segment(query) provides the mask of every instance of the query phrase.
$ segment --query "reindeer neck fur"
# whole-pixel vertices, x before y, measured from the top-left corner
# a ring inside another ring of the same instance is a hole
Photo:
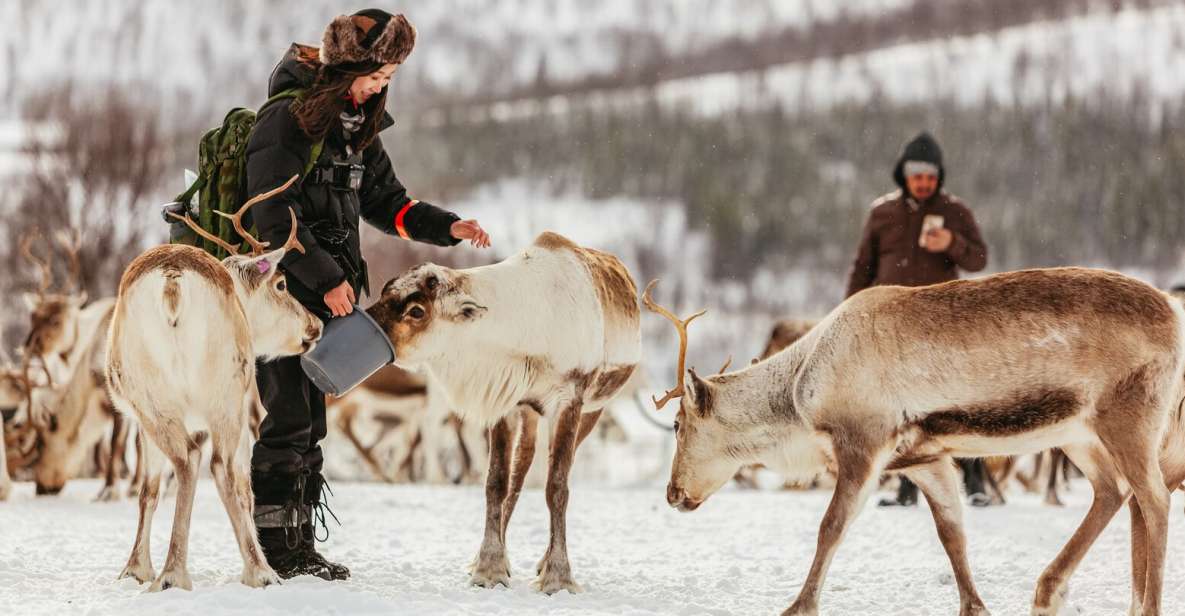
[[[762,463],[783,473],[791,473],[808,477],[830,461],[830,444],[826,437],[815,430],[813,413],[810,407],[796,402],[795,395],[801,370],[825,327],[821,324],[795,343],[768,358],[741,370],[707,378],[713,386],[712,416],[729,430],[730,437],[725,446],[727,454],[743,464]]]
[[[458,323],[451,328],[447,347],[425,360],[461,412],[490,425],[530,397],[545,410],[558,404],[562,395],[555,390],[565,374],[590,372],[604,361],[604,348],[584,343],[589,340],[604,340],[604,322],[592,284],[578,285],[571,282],[588,277],[587,268],[569,253],[534,246],[498,264],[462,270],[468,293],[488,311],[475,323]]]
[[[72,370],[82,356],[88,352],[88,348],[96,336],[100,338],[104,335],[106,325],[115,302],[114,298],[104,298],[91,303],[79,311],[73,337],[70,343],[61,353],[60,359],[64,362],[68,370]]]
[[[69,365],[69,379],[49,395],[47,401],[58,420],[59,429],[71,435],[79,429],[88,407],[89,399],[96,388],[102,389],[102,370],[106,331],[114,310],[114,300],[107,299],[88,307],[85,318],[79,318],[80,341]]]

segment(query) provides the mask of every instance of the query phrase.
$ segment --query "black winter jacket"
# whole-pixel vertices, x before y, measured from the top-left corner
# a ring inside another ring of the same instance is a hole
[[[290,290],[306,307],[323,316],[329,315],[322,296],[347,279],[360,297],[367,285],[365,262],[360,254],[359,217],[386,234],[399,235],[395,219],[403,210],[402,225],[409,239],[448,247],[460,242],[450,235],[450,226],[460,217],[425,202],[413,202],[395,174],[390,160],[378,136],[360,153],[349,159],[341,131],[335,127],[328,132],[316,166],[329,168],[333,162],[359,162],[366,167],[360,188],[356,191],[316,181],[311,177],[304,177],[286,191],[254,206],[250,212],[261,240],[280,247],[290,231],[289,206],[297,214],[298,238],[305,248],[304,255],[291,250],[280,264],[288,274]],[[302,175],[314,142],[303,132],[289,109],[292,99],[281,99],[261,109],[247,146],[247,195],[260,194],[283,184],[293,175]],[[296,60],[297,45],[293,45],[274,69],[269,82],[268,97],[288,89],[309,87],[315,76],[314,71]],[[382,130],[394,123],[384,112]]]

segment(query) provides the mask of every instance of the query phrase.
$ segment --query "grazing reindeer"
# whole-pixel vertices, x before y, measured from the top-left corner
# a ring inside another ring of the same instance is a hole
[[[204,232],[186,216],[184,220],[197,232],[226,248],[231,255],[220,263],[201,249],[183,245],[164,245],[149,250],[132,261],[123,274],[108,338],[107,375],[112,398],[121,412],[137,418],[144,478],[140,493],[139,526],[132,553],[120,577],[132,577],[143,583],[154,578],[150,592],[175,587],[193,589],[187,569],[187,545],[200,453],[196,432],[207,431],[213,447],[211,470],[234,531],[244,564],[242,583],[259,588],[280,581],[261,553],[253,520],[249,465],[251,440],[248,426],[256,359],[306,352],[321,335],[322,324],[288,293],[284,275],[276,268],[289,248],[304,251],[296,239],[296,218],[292,213],[292,228],[285,246],[269,252],[242,228],[241,217],[252,205],[289,187],[296,177],[283,186],[250,200],[231,218],[237,231],[252,247],[252,256],[239,255],[235,247]],[[172,464],[179,487],[168,557],[158,578],[154,574],[149,551],[150,523],[158,501],[163,462],[167,459]]]
[[[126,442],[126,430],[107,398],[102,371],[105,334],[115,299],[104,299],[87,304],[87,294],[81,290],[82,272],[80,257],[81,235],[77,233],[59,233],[55,239],[69,257],[69,282],[61,292],[50,293],[53,282],[51,261],[34,257],[31,247],[32,235],[21,241],[20,252],[42,273],[38,293],[24,295],[31,312],[31,327],[23,349],[26,379],[31,360],[39,360],[48,381],[47,387],[27,390],[26,404],[37,454],[33,461],[38,494],[56,494],[75,473],[90,448],[111,425],[112,432],[111,455],[122,455]],[[110,500],[115,495],[114,482],[116,477],[109,473],[99,500]]]
[[[486,494],[487,515],[483,542],[472,568],[471,583],[482,586],[509,585],[510,570],[505,548],[505,531],[534,453],[534,422],[541,418],[552,425],[546,497],[551,515],[551,536],[548,549],[537,568],[536,588],[546,593],[581,590],[571,575],[566,542],[567,479],[577,446],[593,427],[603,408],[621,389],[635,369],[640,357],[639,311],[635,286],[625,267],[612,255],[581,247],[555,233],[544,232],[526,250],[497,264],[458,271],[432,264],[419,265],[386,284],[380,300],[369,310],[395,345],[398,365],[428,364],[465,420],[491,426]],[[516,414],[522,418],[519,442],[515,450],[511,429]]]
[[[15,411],[28,397],[28,391],[32,386],[26,378],[24,371],[10,368],[0,369],[0,411]],[[6,442],[10,437],[4,424],[3,417],[0,415],[0,501],[6,500],[11,492],[11,479],[7,462],[8,456]],[[20,440],[16,435],[11,435],[14,444],[18,444]]]
[[[1185,478],[1185,431],[1179,418],[1185,360],[1185,312],[1179,302],[1146,284],[1110,271],[1067,268],[1016,272],[925,287],[874,287],[850,297],[805,337],[782,352],[742,371],[701,379],[692,371],[668,397],[681,397],[677,448],[666,499],[681,511],[694,510],[731,477],[739,465],[760,461],[775,467],[832,466],[837,470],[837,487],[819,530],[816,556],[798,597],[784,615],[816,614],[826,572],[844,534],[884,470],[900,470],[918,484],[929,501],[940,539],[952,564],[963,616],[988,613],[974,587],[966,557],[954,456],[1017,455],[1059,446],[1092,482],[1095,500],[1078,530],[1038,580],[1031,613],[1053,616],[1066,595],[1070,576],[1103,528],[1130,496],[1133,571],[1132,614],[1160,615],[1170,490]]]
[[[108,306],[96,306],[86,309],[87,294],[80,289],[81,267],[78,253],[80,236],[60,234],[57,239],[70,256],[71,286],[65,292],[51,293],[54,284],[51,258],[41,259],[34,255],[31,245],[35,235],[29,234],[20,242],[20,251],[26,259],[40,271],[41,280],[37,293],[27,293],[23,296],[30,313],[30,330],[22,349],[23,357],[22,368],[27,374],[32,360],[38,359],[50,385],[54,385],[53,372],[63,378],[85,348],[79,341],[88,340],[97,321]],[[44,426],[54,419],[41,413],[32,417],[34,423]]]
[[[32,427],[36,432],[36,446],[38,454],[33,466],[37,495],[50,495],[59,493],[69,479],[76,475],[80,466],[113,423],[115,413],[106,390],[103,373],[105,361],[106,331],[114,309],[115,300],[101,300],[87,307],[79,319],[80,338],[76,344],[77,350],[66,364],[68,370],[66,380],[56,386],[34,388],[30,397],[30,417],[49,416],[54,419],[47,424],[33,420]]]

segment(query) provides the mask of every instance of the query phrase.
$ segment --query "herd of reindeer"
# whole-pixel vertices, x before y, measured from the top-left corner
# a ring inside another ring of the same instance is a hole
[[[1020,455],[1045,460],[1047,501],[1057,503],[1058,481],[1072,468],[1092,484],[1093,502],[1079,528],[1036,582],[1031,614],[1055,615],[1069,590],[1069,579],[1101,531],[1126,503],[1131,517],[1131,614],[1160,615],[1171,491],[1185,480],[1185,311],[1181,299],[1116,272],[1081,268],[1034,269],[924,287],[874,287],[852,296],[819,321],[787,321],[777,324],[762,355],[741,369],[703,376],[685,368],[690,317],[682,319],[653,300],[654,281],[641,293],[619,259],[546,231],[518,254],[491,265],[460,270],[424,263],[387,282],[368,311],[395,345],[398,361],[330,405],[331,422],[353,446],[364,466],[382,480],[477,481],[484,473],[486,505],[483,540],[469,570],[472,585],[510,585],[506,532],[542,434],[546,437],[544,497],[550,513],[550,541],[535,570],[537,591],[579,591],[566,551],[568,481],[577,448],[597,427],[611,401],[639,389],[642,307],[670,321],[679,337],[677,384],[654,403],[657,410],[676,400],[674,459],[665,498],[679,511],[693,511],[727,483],[753,484],[756,469],[825,481],[835,489],[819,528],[815,558],[788,615],[817,614],[824,578],[849,525],[886,476],[897,473],[911,479],[925,495],[955,576],[961,616],[988,614],[969,572],[955,457],[989,457],[989,483],[1002,500],[1008,481],[1037,482],[1021,473]],[[129,493],[138,495],[140,521],[124,572],[155,590],[193,587],[187,569],[188,531],[198,470],[206,458],[244,560],[242,583],[258,587],[280,582],[262,555],[254,530],[249,467],[250,448],[264,412],[254,385],[255,360],[304,353],[320,339],[322,324],[287,293],[281,261],[288,250],[300,251],[295,214],[287,243],[275,249],[243,229],[242,216],[254,203],[290,186],[251,199],[231,219],[244,242],[236,246],[201,232],[232,255],[220,262],[197,248],[177,244],[152,247],[126,266],[116,297],[90,301],[79,287],[79,235],[55,238],[70,259],[72,281],[54,293],[51,264],[24,242],[22,252],[41,272],[40,290],[27,296],[32,322],[18,359],[0,374],[0,408],[6,408],[0,465],[0,501],[9,494],[12,474],[34,479],[37,494],[55,494],[85,467],[106,477],[99,500],[120,498],[120,480],[131,474]],[[159,575],[152,564],[148,537],[166,469],[177,492],[169,554]],[[134,470],[125,462],[135,443]]]

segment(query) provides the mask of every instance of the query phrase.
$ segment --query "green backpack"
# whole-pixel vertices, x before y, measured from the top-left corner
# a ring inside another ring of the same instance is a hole
[[[238,107],[229,111],[220,126],[205,132],[199,144],[197,177],[174,202],[165,206],[165,220],[170,223],[170,242],[197,246],[219,259],[229,256],[225,250],[212,241],[204,239],[183,223],[168,216],[169,212],[181,215],[188,215],[204,230],[235,246],[242,242],[229,219],[216,215],[215,211],[234,214],[251,195],[246,195],[246,147],[258,114],[250,109]],[[303,89],[293,88],[276,94],[268,99],[259,110],[276,101],[287,98],[300,98],[304,93]],[[317,142],[312,147],[304,174],[311,170],[321,153],[323,142]],[[192,202],[196,193],[198,201]]]

